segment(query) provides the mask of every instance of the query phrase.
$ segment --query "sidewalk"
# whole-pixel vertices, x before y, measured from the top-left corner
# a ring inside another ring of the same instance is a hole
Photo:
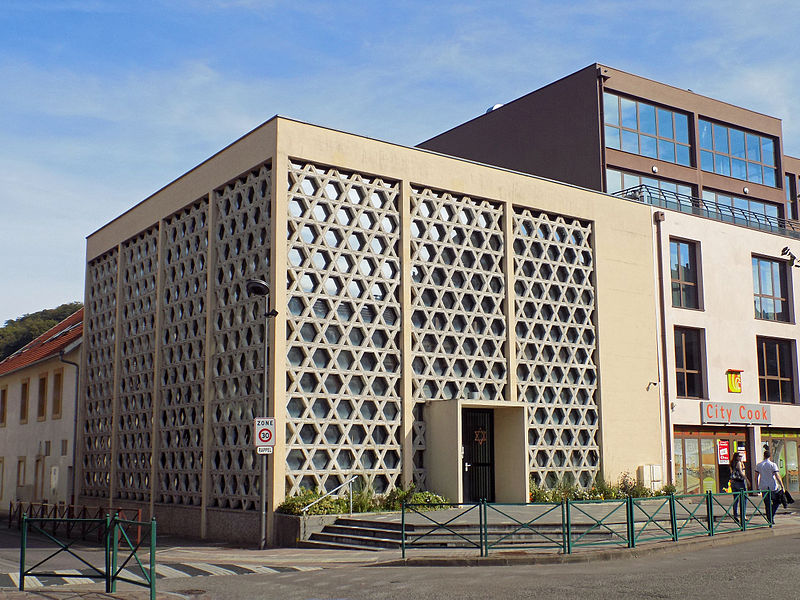
[[[363,566],[506,566],[598,561],[632,558],[658,553],[677,553],[691,549],[731,545],[764,537],[781,537],[800,534],[800,510],[781,510],[776,517],[775,527],[714,536],[702,536],[674,542],[668,541],[647,543],[633,549],[618,547],[582,548],[570,555],[557,554],[551,551],[492,551],[488,557],[479,557],[476,549],[408,549],[406,558],[402,560],[399,550],[361,551],[320,549],[276,548],[263,550],[245,549],[165,537],[158,552],[158,579],[185,577],[186,589],[179,592],[158,592],[158,600],[207,600],[201,584],[192,577],[203,575],[263,574]],[[126,590],[113,594],[101,593],[102,584],[96,582],[89,591],[85,585],[45,587],[22,592],[8,588],[0,589],[0,600],[148,600],[150,594],[146,589]],[[192,572],[191,565],[204,565],[217,568],[204,573]]]

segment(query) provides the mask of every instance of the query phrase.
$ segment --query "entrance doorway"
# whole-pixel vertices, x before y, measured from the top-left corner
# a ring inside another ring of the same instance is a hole
[[[494,443],[494,415],[491,409],[464,408],[462,412],[462,437],[463,457],[462,461],[463,483],[463,496],[464,502],[476,502],[482,499],[491,502],[495,502]]]

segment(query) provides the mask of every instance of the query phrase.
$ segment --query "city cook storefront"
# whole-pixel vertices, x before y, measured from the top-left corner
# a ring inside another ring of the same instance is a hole
[[[768,425],[771,421],[770,405],[714,402],[700,402],[700,426],[675,426],[673,443],[674,483],[678,493],[703,493],[707,491],[718,492],[727,488],[730,474],[729,462],[733,452],[739,452],[745,463],[745,472],[750,473],[750,460],[760,461],[760,456],[751,457],[749,451],[755,426]],[[794,444],[794,473],[797,474],[797,439]]]

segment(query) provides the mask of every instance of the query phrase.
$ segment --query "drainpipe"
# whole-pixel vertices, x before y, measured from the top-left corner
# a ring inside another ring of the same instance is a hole
[[[78,421],[78,414],[79,410],[78,403],[79,379],[80,367],[78,363],[65,359],[63,349],[59,353],[59,360],[63,363],[71,365],[76,368],[75,383],[75,406],[73,420],[72,466],[73,470],[72,475],[70,495],[70,504],[74,504],[75,500],[75,478],[77,473],[76,456],[77,433]]]
[[[665,479],[668,484],[673,484],[674,474],[672,447],[670,443],[672,436],[672,423],[669,390],[669,381],[667,359],[668,345],[667,340],[663,259],[662,232],[662,223],[665,219],[665,213],[661,211],[656,211],[653,216],[656,229],[657,246],[659,305],[661,335],[662,375],[661,379],[665,422],[666,455],[667,471]]]

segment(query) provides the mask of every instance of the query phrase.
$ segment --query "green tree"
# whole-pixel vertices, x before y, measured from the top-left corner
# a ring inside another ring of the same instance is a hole
[[[4,359],[82,307],[82,302],[65,303],[53,309],[47,309],[30,314],[26,314],[19,318],[6,321],[4,326],[0,328],[0,360]]]

